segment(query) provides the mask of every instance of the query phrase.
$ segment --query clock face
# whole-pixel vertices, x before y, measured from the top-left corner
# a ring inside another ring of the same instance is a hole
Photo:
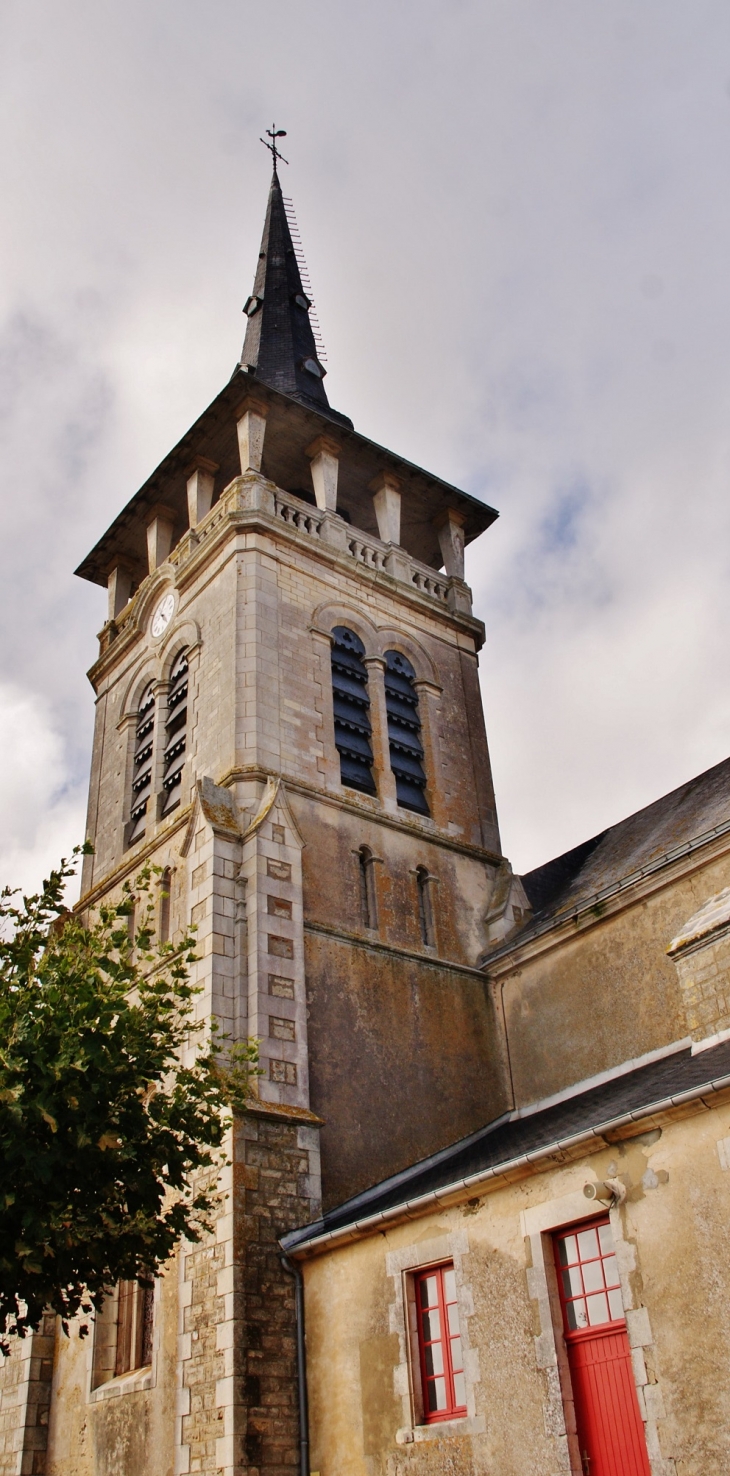
[[[153,638],[159,638],[164,632],[168,626],[174,610],[174,595],[170,592],[159,601],[154,613],[151,624],[151,634]]]

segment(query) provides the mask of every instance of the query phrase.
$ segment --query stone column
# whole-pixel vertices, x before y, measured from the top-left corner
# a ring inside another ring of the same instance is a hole
[[[215,474],[219,469],[218,464],[203,457],[196,457],[194,465],[187,481],[187,492],[189,524],[192,529],[203,519],[210,510],[214,493]]]
[[[249,470],[261,472],[266,420],[269,411],[266,402],[253,396],[247,396],[238,409],[236,413],[241,472],[244,474]]]
[[[337,503],[338,470],[340,447],[338,443],[326,435],[320,435],[305,450],[305,454],[310,458],[312,480],[317,506],[323,510],[336,511]]]
[[[108,593],[108,619],[112,622],[121,612],[130,599],[133,578],[131,569],[122,563],[118,563],[110,570],[107,581]]]
[[[438,738],[438,715],[442,688],[429,680],[416,678],[412,684],[418,696],[418,708],[421,725],[421,738],[424,750],[424,764],[427,780],[426,794],[432,817],[437,825],[446,829],[451,814],[443,796],[443,773],[440,761],[440,748]]]
[[[334,716],[331,659],[333,638],[330,633],[311,626],[316,661],[315,674],[318,681],[321,697],[321,726],[318,730],[323,750],[323,756],[321,764],[327,788],[339,794],[341,786],[340,757],[334,741]]]
[[[172,546],[174,531],[175,516],[171,509],[161,506],[153,509],[151,518],[147,525],[148,573],[154,573],[156,569],[168,559]]]
[[[444,568],[448,576],[463,580],[464,576],[464,530],[465,520],[461,513],[450,508],[436,520],[435,526],[437,530]]]
[[[365,656],[363,659],[368,671],[368,693],[370,700],[370,715],[372,727],[371,743],[373,751],[375,776],[378,794],[386,809],[396,813],[398,808],[396,781],[391,767],[385,687],[385,659],[379,656]]]
[[[370,490],[374,493],[373,500],[380,538],[383,542],[400,545],[401,501],[400,480],[389,472],[381,472],[370,484]]]

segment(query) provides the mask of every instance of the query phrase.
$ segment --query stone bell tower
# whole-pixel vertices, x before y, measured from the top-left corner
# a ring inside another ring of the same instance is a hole
[[[276,159],[242,355],[229,382],[121,512],[76,572],[108,588],[109,609],[91,679],[98,700],[87,831],[95,849],[84,870],[82,908],[116,893],[147,858],[165,870],[159,930],[172,938],[190,917],[198,927],[200,1015],[215,1014],[233,1035],[258,1037],[262,1071],[257,1102],[233,1135],[226,1207],[212,1244],[181,1248],[178,1267],[158,1288],[151,1361],[122,1387],[145,1413],[122,1424],[112,1353],[88,1355],[65,1353],[54,1378],[68,1396],[52,1420],[51,1447],[74,1441],[74,1410],[87,1403],[94,1432],[88,1472],[280,1470],[296,1448],[296,1397],[291,1330],[291,1288],[278,1263],[277,1236],[333,1204],[494,1118],[508,1103],[499,1030],[478,964],[495,917],[508,903],[477,673],[482,634],[463,575],[464,546],[490,526],[495,511],[356,432],[349,418],[331,409]]]

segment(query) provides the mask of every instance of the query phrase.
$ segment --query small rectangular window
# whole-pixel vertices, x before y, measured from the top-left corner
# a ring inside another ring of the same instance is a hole
[[[154,1287],[151,1281],[143,1284],[135,1280],[118,1282],[113,1293],[106,1298],[100,1311],[95,1318],[92,1388],[96,1388],[110,1380],[151,1364],[154,1314]]]
[[[120,1281],[118,1289],[115,1372],[117,1376],[145,1366],[151,1363],[154,1289],[151,1284],[144,1285],[138,1281]]]
[[[428,1423],[466,1416],[466,1390],[455,1276],[453,1263],[419,1272],[415,1278],[415,1304],[423,1399],[423,1422]]]

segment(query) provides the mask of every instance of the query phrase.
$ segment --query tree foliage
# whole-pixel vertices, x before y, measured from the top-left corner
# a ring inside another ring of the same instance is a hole
[[[76,866],[63,861],[35,896],[22,897],[6,888],[0,896],[0,1347],[7,1352],[7,1332],[23,1334],[38,1325],[44,1308],[54,1309],[64,1320],[99,1307],[117,1280],[155,1275],[182,1236],[196,1241],[209,1226],[218,1196],[216,1181],[224,1135],[232,1109],[243,1110],[255,1074],[256,1048],[250,1041],[233,1046],[214,1031],[204,1039],[193,1015],[196,990],[189,981],[196,946],[192,931],[174,943],[155,942],[152,925],[157,880],[151,868],[144,869],[118,906],[102,905],[91,918],[65,912],[62,894]]]

